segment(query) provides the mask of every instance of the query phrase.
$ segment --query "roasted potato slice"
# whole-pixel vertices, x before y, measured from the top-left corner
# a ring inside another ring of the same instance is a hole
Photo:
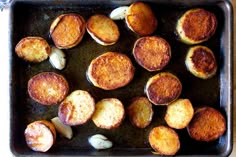
[[[197,9],[193,9],[189,10],[183,14],[179,20],[178,20],[176,29],[181,41],[187,44],[196,44],[201,43],[209,39],[215,33],[217,25],[217,20],[216,16],[212,13],[204,9],[200,8],[195,8]]]
[[[149,134],[149,142],[151,146],[154,150],[162,155],[175,155],[178,151],[180,148],[180,143],[178,135],[174,130],[168,127],[164,126],[159,126],[152,129]]]
[[[53,72],[42,72],[32,77],[28,82],[28,92],[30,97],[34,100],[43,105],[53,105],[58,103],[62,101],[67,95],[69,90],[69,86],[67,80],[61,75],[57,74]]]
[[[161,72],[163,73],[159,73],[150,78],[146,84],[145,88],[145,92],[148,98],[153,104],[158,105],[167,105],[169,104],[178,98],[182,91],[182,85],[179,79],[174,75],[168,72]]]
[[[95,110],[95,102],[92,96],[86,91],[81,90],[78,90],[74,91],[68,96],[66,98],[60,105],[58,111],[58,116],[60,119],[64,124],[73,126],[74,125],[80,125],[85,123],[89,120],[90,120]]]
[[[96,126],[105,129],[111,129],[116,128],[120,126],[125,116],[125,112],[124,107],[121,101],[115,98],[107,98],[99,101],[96,105],[96,109],[94,114],[92,118],[93,121]]]
[[[118,41],[120,34],[118,27],[114,21],[108,17],[104,15],[98,14],[92,16],[88,19],[86,29],[87,27],[87,31],[96,42],[100,44],[105,46],[108,45],[112,45],[116,43]]]
[[[188,70],[195,76],[202,79],[208,79],[212,77],[216,74],[217,69],[217,65],[216,60],[214,54],[208,47],[198,45],[200,46],[195,46],[189,49],[186,57],[185,62],[186,65]]]
[[[182,129],[186,127],[188,127],[187,126],[191,120],[193,116],[194,112],[194,110],[191,103],[189,99],[178,99],[167,106],[167,108],[165,116],[165,120],[168,125],[173,128],[178,129]]]
[[[152,105],[146,97],[136,97],[136,98],[132,100],[131,104],[127,107],[127,112],[130,120],[133,125],[139,128],[144,128],[148,126],[151,123],[153,115]]]
[[[107,52],[98,57],[91,61],[87,71],[87,77],[92,84],[97,87],[101,88],[105,90],[113,90],[122,87],[126,85],[133,79],[134,73],[134,67],[131,61],[126,55],[114,52]]]
[[[48,121],[44,120],[39,120],[34,122],[33,122],[28,125],[24,132],[26,142],[29,148],[33,150],[34,151],[45,152],[49,150],[52,146],[54,143],[56,139],[56,131],[53,124]]]
[[[18,56],[26,61],[31,62],[41,62],[47,59],[51,52],[51,49],[49,45],[46,40],[41,37],[35,37],[29,36],[31,37],[26,37],[20,40],[16,46],[15,49],[15,51]]]

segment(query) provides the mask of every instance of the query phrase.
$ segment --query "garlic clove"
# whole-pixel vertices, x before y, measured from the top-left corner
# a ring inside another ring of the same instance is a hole
[[[98,150],[102,149],[106,149],[111,148],[113,144],[112,143],[109,139],[108,141],[108,138],[100,134],[96,134],[96,135],[91,136],[88,140],[91,145],[96,149]]]
[[[53,67],[57,69],[61,70],[65,67],[66,63],[65,55],[63,51],[53,46],[52,48],[51,46],[51,54],[49,56],[49,60]]]
[[[120,7],[119,7],[115,9],[110,13],[109,17],[113,20],[120,20],[125,19],[126,14],[126,10],[127,11],[129,7],[127,6],[122,6]]]
[[[68,138],[66,139],[71,139],[73,135],[72,129],[71,127],[64,124],[63,124],[59,118],[60,117],[56,117],[52,119],[51,120],[56,129],[62,136]]]

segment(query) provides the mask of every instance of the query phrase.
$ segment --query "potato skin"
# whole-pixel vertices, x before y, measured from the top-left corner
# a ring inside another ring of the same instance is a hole
[[[96,107],[95,112],[92,118],[93,121],[96,126],[105,129],[111,129],[118,128],[122,123],[125,116],[125,110],[123,105],[121,101],[115,98],[107,98],[100,100],[96,105]]]
[[[87,73],[87,77],[90,82],[95,86],[105,90],[113,90],[122,87],[126,85],[133,79],[135,70],[133,65],[131,61],[126,55],[115,52],[107,52],[103,54],[92,60],[88,68]]]
[[[58,103],[62,101],[67,95],[69,90],[69,86],[67,80],[61,75],[57,74],[53,72],[42,72],[32,77],[28,82],[28,92],[30,97],[37,102],[43,105],[53,105]]]
[[[165,116],[165,120],[168,125],[169,126],[176,129],[182,129],[188,126],[188,125],[192,118],[194,114],[194,110],[191,103],[189,99],[178,99],[167,106],[167,108]]]
[[[160,37],[154,36],[149,36],[145,37],[142,37],[137,40],[134,45],[133,52],[134,57],[135,59],[138,63],[140,65],[144,68],[149,71],[155,71],[163,69],[169,62],[171,57],[171,48],[168,42],[164,39]]]
[[[89,120],[90,120],[95,110],[95,102],[92,96],[86,91],[81,90],[78,90],[74,91],[68,96],[66,98],[60,105],[58,111],[58,116],[63,123],[67,125],[73,126],[76,125],[80,125],[85,123]]]
[[[25,60],[25,61],[32,62],[36,63],[41,62],[47,59],[51,52],[51,49],[49,45],[46,40],[41,37],[30,36],[28,37],[22,38],[18,43],[15,48],[15,51],[18,56],[19,57]]]
[[[68,13],[70,14],[63,14],[57,17],[52,23],[50,27],[50,34],[53,41],[56,47],[60,49],[68,49],[74,47],[80,43],[84,35],[86,28],[86,24],[84,19],[81,15],[73,13]]]
[[[168,72],[162,72],[155,75],[148,80],[145,87],[145,92],[149,100],[150,101],[155,105],[168,105],[179,97],[182,91],[182,85],[179,79],[174,75]]]
[[[118,27],[114,21],[105,15],[97,14],[92,16],[88,19],[86,26],[88,32],[94,40],[100,44],[105,46],[107,45],[111,45],[115,44],[118,40],[120,36],[120,33]]]
[[[187,44],[198,44],[208,40],[211,36],[212,37],[216,30],[217,24],[217,20],[216,16],[212,13],[204,9],[200,8],[195,8],[197,9],[193,9],[189,10],[183,14],[181,18],[178,20],[176,29],[182,42],[186,43]]]
[[[126,17],[125,18],[127,26],[134,32],[142,36],[150,35],[156,30],[158,22],[150,6],[142,2],[136,2],[132,4],[131,4],[128,9],[126,13]]]
[[[178,151],[180,148],[180,143],[178,135],[174,130],[168,127],[164,126],[159,126],[152,129],[149,134],[149,143],[154,150],[162,155],[175,155]]]
[[[223,115],[217,110],[211,107],[203,107],[198,109],[197,109],[195,113],[193,118],[189,124],[187,128],[190,137],[198,141],[202,141],[207,142],[213,141],[217,139],[224,134],[224,133],[226,129],[226,121]]]
[[[132,124],[137,127],[140,128],[144,128],[148,126],[151,123],[153,115],[154,111],[153,113],[152,105],[146,97],[135,97],[127,108],[127,113]]]
[[[191,47],[188,51],[187,55],[186,56],[185,63],[188,70],[195,76],[202,79],[208,79],[212,77],[216,74],[217,69],[217,65],[215,57],[213,52],[207,47],[198,45],[198,46]]]
[[[44,120],[37,120],[39,121],[35,121],[27,125],[27,126],[24,132],[26,142],[29,148],[33,150],[34,151],[45,152],[49,150],[54,143],[56,139],[56,131],[54,126],[51,122]]]

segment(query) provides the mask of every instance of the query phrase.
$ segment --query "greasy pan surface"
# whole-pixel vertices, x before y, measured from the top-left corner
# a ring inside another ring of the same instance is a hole
[[[55,144],[49,151],[43,154],[31,151],[27,146],[24,137],[24,130],[29,123],[40,119],[44,119],[49,120],[57,115],[58,105],[50,106],[44,106],[37,103],[30,98],[27,92],[27,82],[33,76],[41,72],[52,71],[62,75],[68,80],[71,92],[77,89],[87,90],[95,98],[96,102],[104,98],[114,97],[120,99],[126,107],[132,98],[139,96],[144,96],[144,86],[149,78],[158,72],[149,72],[140,67],[135,61],[132,55],[132,50],[135,40],[140,37],[129,30],[126,25],[124,20],[116,21],[121,33],[119,41],[114,45],[105,47],[98,44],[86,33],[80,44],[73,48],[64,51],[66,54],[67,64],[64,70],[60,71],[53,68],[50,64],[48,60],[37,64],[28,63],[18,58],[14,51],[15,46],[21,38],[28,36],[40,36],[44,38],[51,44],[53,44],[49,36],[49,31],[50,25],[55,18],[61,14],[66,13],[78,13],[83,16],[86,20],[92,15],[98,13],[108,15],[115,8],[121,5],[129,5],[133,1],[102,1],[98,2],[76,1],[16,1],[11,7],[11,71],[11,146],[12,152],[16,155],[64,155],[111,155],[152,155],[152,150],[148,142],[148,134],[153,127],[161,125],[167,125],[164,120],[164,115],[166,110],[166,106],[153,106],[154,112],[154,116],[150,125],[144,129],[139,129],[132,126],[127,116],[122,124],[119,128],[111,130],[98,129],[91,120],[87,124],[73,127],[74,137],[70,140],[58,136]],[[181,143],[181,147],[177,155],[214,155],[227,156],[230,152],[232,148],[232,57],[232,9],[230,4],[226,1],[202,1],[192,2],[166,1],[146,1],[153,9],[158,20],[158,27],[154,34],[165,39],[170,43],[172,51],[172,57],[169,64],[162,71],[171,72],[179,78],[183,85],[183,91],[179,98],[186,98],[190,99],[195,109],[202,106],[211,106],[221,111],[227,119],[227,130],[223,136],[217,140],[209,143],[197,142],[191,139],[188,134],[186,129],[177,130]],[[202,7],[212,12],[216,15],[218,22],[218,26],[215,35],[202,45],[209,47],[215,54],[218,66],[217,74],[213,78],[206,80],[198,79],[188,72],[184,63],[185,56],[189,46],[178,41],[175,31],[176,23],[178,19],[185,11],[197,7]],[[105,91],[91,85],[86,78],[86,71],[92,59],[102,54],[107,51],[116,51],[128,55],[131,59],[136,69],[135,75],[133,81],[128,85],[122,88],[112,91]],[[112,149],[101,151],[94,150],[88,143],[88,137],[98,133],[103,134],[113,141],[114,145]]]

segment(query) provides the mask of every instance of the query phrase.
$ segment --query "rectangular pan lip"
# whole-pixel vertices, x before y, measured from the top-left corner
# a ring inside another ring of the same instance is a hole
[[[227,108],[227,141],[227,146],[226,151],[221,154],[217,155],[191,155],[194,156],[227,156],[232,152],[233,142],[233,88],[233,70],[234,68],[232,62],[233,64],[233,56],[232,58],[233,50],[233,21],[233,8],[231,2],[227,0],[226,1],[222,0],[218,0],[216,1],[212,0],[208,0],[206,4],[207,5],[213,3],[215,4],[224,3],[227,11],[227,17],[229,18],[225,18],[226,22],[226,25],[228,25],[228,28],[226,30],[227,36],[227,41],[229,41],[227,44],[226,48],[228,52],[229,52],[225,58],[228,60],[227,68],[227,72],[228,84],[226,91],[228,95],[227,100],[229,105],[224,108]],[[44,0],[33,1],[31,0],[16,0],[11,4],[10,13],[10,20],[13,19],[13,13],[12,6],[14,6],[15,2],[20,2],[36,4],[46,2],[54,4],[55,2],[56,1]],[[11,130],[10,135],[10,140],[11,138],[10,145],[11,151],[14,155],[19,156],[27,156],[29,155],[23,154],[18,154],[14,149],[14,145],[12,139],[13,133]],[[131,3],[135,1],[128,1],[124,2],[124,0],[122,0],[117,2],[111,1],[111,3],[116,5],[126,3]],[[152,0],[143,1],[144,2],[150,2],[159,3],[163,4],[171,2],[174,3],[174,2],[170,0],[168,1],[164,1],[156,2]],[[198,0],[200,1],[192,1],[194,2],[190,4],[192,5],[197,5],[207,1],[203,0]],[[85,3],[87,2],[83,0],[79,1],[73,0],[69,0],[69,2],[74,3]],[[185,1],[181,2],[177,1],[180,5],[187,6],[185,5],[190,5],[188,1]],[[10,68],[10,81],[12,80],[12,65]],[[14,29],[13,28],[12,21],[10,21],[9,31],[10,30]],[[11,96],[13,94],[11,92],[13,88],[11,82],[10,83],[10,94]],[[10,105],[11,109],[10,109],[12,112],[12,97],[10,96]],[[13,36],[12,32],[11,31],[9,32],[10,38],[11,41],[13,37]],[[9,53],[13,52],[13,48],[10,44],[10,48]],[[10,120],[14,119],[11,111],[10,116]],[[223,89],[222,80],[220,80],[221,82],[221,90]],[[102,0],[101,3],[103,3],[107,2],[106,0]],[[11,120],[10,125],[11,129],[13,124]],[[44,155],[42,154],[31,154],[34,155]],[[50,156],[50,154],[45,154],[45,156]],[[11,57],[9,62],[13,61]],[[88,3],[94,4],[92,0],[91,2]],[[187,155],[180,155],[183,156],[189,156]],[[63,4],[66,1],[62,1]],[[71,155],[67,155],[65,156],[69,156]],[[114,156],[118,156],[120,155],[116,155]],[[144,155],[139,155],[142,156]]]

